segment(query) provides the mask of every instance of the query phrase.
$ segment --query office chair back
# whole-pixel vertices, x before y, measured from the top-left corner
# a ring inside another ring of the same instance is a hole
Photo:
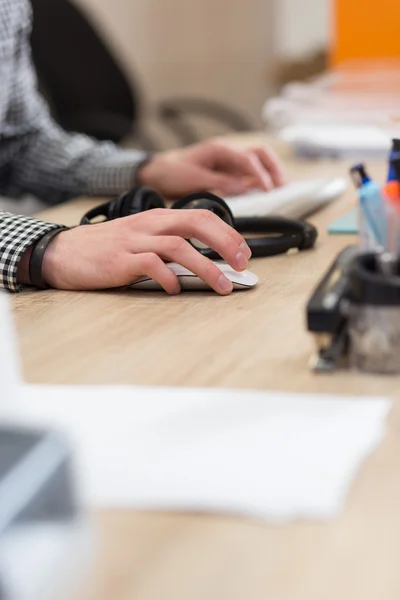
[[[106,47],[103,41],[79,8],[67,0],[31,0],[34,18],[32,37],[32,54],[41,87],[60,125],[67,130],[81,132],[99,139],[110,139],[118,143],[127,135],[132,133],[139,109],[134,93],[116,62]]]

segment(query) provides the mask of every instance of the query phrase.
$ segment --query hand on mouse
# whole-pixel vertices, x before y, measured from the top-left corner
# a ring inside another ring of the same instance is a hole
[[[195,238],[217,251],[232,268],[238,271],[246,269],[251,252],[243,237],[209,210],[187,210],[155,209],[135,215],[100,224],[82,226],[62,232],[51,241],[44,256],[42,271],[44,279],[50,287],[67,290],[91,290],[126,286],[145,274],[157,281],[170,294],[177,294],[181,291],[178,279],[163,261],[177,262],[197,275],[219,294],[226,295],[232,291],[232,284],[210,260],[199,253],[185,239]]]
[[[257,188],[268,191],[285,183],[283,168],[278,158],[271,148],[260,146],[239,150],[220,140],[212,140],[185,148],[161,153],[155,156],[138,171],[137,178],[139,184],[155,188],[163,196],[172,198],[182,196],[194,191],[203,190],[215,191],[224,196],[241,194],[253,188]]]

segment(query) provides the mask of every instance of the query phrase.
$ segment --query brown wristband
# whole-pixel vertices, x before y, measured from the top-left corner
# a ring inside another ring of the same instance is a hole
[[[68,229],[66,226],[59,226],[58,228],[51,231],[38,240],[32,249],[29,265],[29,276],[31,285],[41,289],[48,289],[49,287],[42,277],[42,268],[44,256],[48,246],[53,239],[60,233]]]

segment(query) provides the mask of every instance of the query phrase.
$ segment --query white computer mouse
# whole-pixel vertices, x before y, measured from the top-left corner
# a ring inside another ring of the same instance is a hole
[[[250,289],[256,286],[259,281],[258,276],[247,270],[240,272],[233,270],[228,264],[221,262],[214,262],[231,282],[232,281],[234,290],[243,290]],[[210,286],[199,277],[189,270],[182,266],[176,263],[168,263],[167,265],[178,277],[182,290],[211,290]],[[143,276],[128,287],[141,290],[158,291],[163,290],[159,283],[147,276]]]

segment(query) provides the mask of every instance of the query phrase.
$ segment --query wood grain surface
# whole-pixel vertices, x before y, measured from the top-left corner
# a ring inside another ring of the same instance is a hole
[[[350,372],[316,377],[307,367],[314,343],[305,330],[305,306],[309,295],[337,253],[355,238],[348,236],[327,236],[326,226],[354,204],[355,194],[350,186],[343,198],[311,218],[321,232],[315,251],[252,261],[250,267],[262,280],[258,288],[222,299],[213,293],[187,293],[171,299],[164,294],[123,290],[94,293],[44,292],[29,291],[13,297],[25,376],[28,381],[61,384],[137,384],[249,388],[354,394],[399,394],[399,378],[373,377]],[[397,562],[400,550],[400,413],[397,403],[391,415],[386,439],[358,474],[341,517],[330,523],[297,522],[280,528],[246,520],[196,515],[140,513],[132,511],[99,512],[94,515],[99,541],[93,575],[79,600],[339,600],[397,600],[400,596],[400,570]],[[288,171],[292,179],[346,174],[348,165],[340,162],[301,163],[287,158]],[[56,222],[74,224],[94,201],[82,199],[47,211],[40,217]],[[263,136],[247,137],[235,142],[243,144],[266,141]],[[384,164],[371,165],[375,176],[384,176]]]

